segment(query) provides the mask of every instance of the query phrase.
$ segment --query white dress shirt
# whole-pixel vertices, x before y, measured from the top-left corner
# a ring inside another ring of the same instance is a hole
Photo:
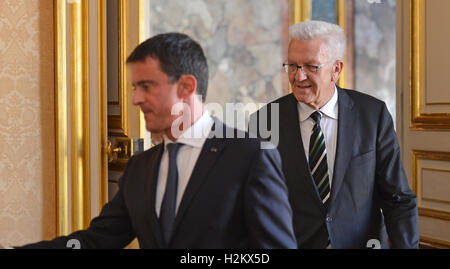
[[[336,87],[335,86],[334,96],[318,111],[322,112],[322,117],[320,123],[321,128],[325,138],[325,142],[328,168],[330,183],[330,188],[332,182],[334,171],[334,164],[335,160],[337,139],[338,121],[338,96]],[[298,108],[301,132],[301,136],[307,160],[309,159],[309,148],[310,138],[314,124],[314,121],[309,117],[316,110],[303,103],[298,102]]]
[[[176,213],[191,175],[204,143],[206,140],[214,122],[209,114],[206,110],[203,114],[190,128],[183,132],[176,142],[184,144],[180,148],[177,155],[178,179],[177,199],[176,206]],[[159,217],[160,209],[166,186],[168,173],[169,159],[167,145],[169,143],[175,143],[166,136],[164,136],[164,150],[160,164],[157,182],[155,208],[157,216]]]

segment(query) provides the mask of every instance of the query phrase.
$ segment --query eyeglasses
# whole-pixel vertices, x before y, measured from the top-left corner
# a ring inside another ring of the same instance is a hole
[[[283,68],[284,67],[286,72],[291,74],[292,73],[296,73],[298,69],[300,69],[302,70],[304,74],[313,74],[318,72],[318,70],[322,68],[325,64],[314,66],[316,65],[305,65],[301,66],[294,64],[283,64]]]

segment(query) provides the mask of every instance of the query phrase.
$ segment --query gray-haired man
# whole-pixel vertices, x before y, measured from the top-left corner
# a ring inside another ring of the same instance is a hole
[[[342,71],[346,45],[344,32],[338,25],[318,21],[310,21],[291,26],[287,61],[284,66],[288,74],[293,93],[274,101],[252,116],[253,124],[259,117],[258,123],[266,121],[269,126],[278,126],[274,121],[279,121],[279,139],[278,149],[282,158],[283,168],[289,191],[289,198],[293,212],[294,229],[299,248],[347,248],[388,247],[388,238],[393,248],[417,248],[419,242],[416,197],[410,189],[401,163],[399,146],[391,117],[384,102],[364,94],[339,88],[335,85]],[[279,106],[279,118],[267,117],[275,104]]]

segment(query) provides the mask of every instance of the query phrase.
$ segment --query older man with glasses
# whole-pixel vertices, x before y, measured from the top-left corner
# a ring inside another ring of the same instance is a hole
[[[368,247],[417,248],[419,243],[417,204],[416,197],[409,187],[400,156],[400,150],[392,120],[384,102],[360,92],[342,89],[336,86],[343,67],[346,44],[344,32],[339,26],[322,21],[308,21],[291,26],[287,61],[283,66],[288,74],[292,92],[264,107],[252,116],[250,126],[279,126],[279,140],[278,149],[282,158],[282,165],[289,191],[289,198],[293,212],[294,230],[299,248],[364,248]],[[279,117],[272,117],[274,109],[279,110]]]

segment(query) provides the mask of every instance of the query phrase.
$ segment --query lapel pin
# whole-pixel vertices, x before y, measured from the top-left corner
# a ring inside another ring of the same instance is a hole
[[[214,153],[215,153],[219,150],[218,149],[214,147],[209,150]]]

